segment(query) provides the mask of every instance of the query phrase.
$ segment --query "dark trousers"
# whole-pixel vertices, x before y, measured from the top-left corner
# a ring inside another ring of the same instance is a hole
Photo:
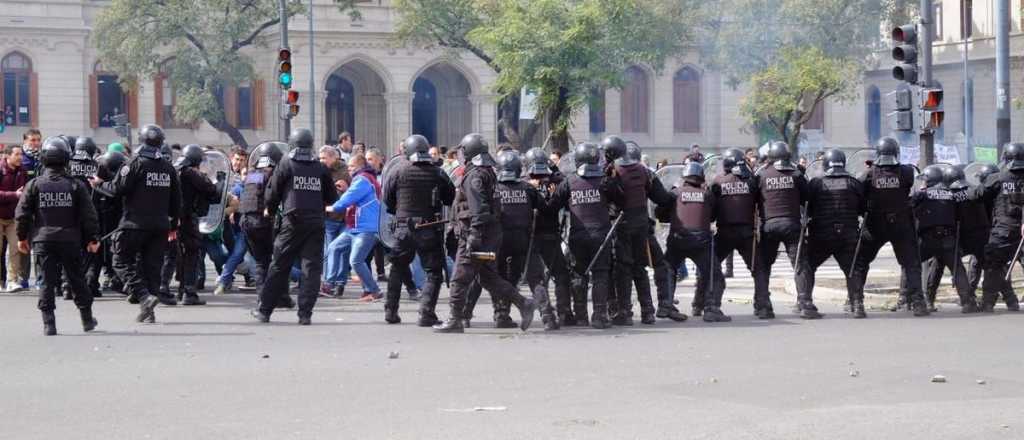
[[[806,244],[807,248],[805,255],[808,261],[808,269],[797,274],[796,281],[799,292],[803,292],[806,296],[797,300],[803,302],[812,302],[816,271],[828,258],[834,257],[847,279],[847,294],[850,302],[863,302],[863,290],[858,291],[854,289],[854,283],[849,282],[857,243],[857,226],[843,225],[835,225],[833,229],[821,229],[811,230]]]
[[[302,276],[298,300],[298,316],[303,317],[311,316],[317,300],[319,283],[322,273],[323,256],[324,224],[323,220],[318,221],[296,222],[289,218],[284,218],[274,240],[273,255],[265,281],[260,292],[259,310],[269,317],[281,297],[288,294],[289,277],[294,263],[300,259]]]
[[[1021,238],[1019,229],[1008,227],[994,227],[991,232],[987,243],[984,249],[984,278],[982,284],[982,300],[983,306],[993,306],[997,300],[1000,292],[1008,290],[1005,281],[1008,265],[1013,257]]]
[[[924,302],[921,284],[921,262],[917,240],[913,225],[908,221],[895,220],[891,222],[868,223],[862,233],[861,248],[854,265],[854,271],[847,283],[854,283],[855,291],[862,293],[871,263],[877,257],[877,253],[886,242],[891,243],[902,273],[902,291],[913,302]]]
[[[929,303],[934,303],[937,294],[938,282],[933,284],[929,281],[933,273],[938,273],[940,278],[943,271],[948,268],[953,274],[953,281],[962,305],[975,302],[965,270],[958,254],[954,227],[934,227],[927,230],[921,231],[919,248],[921,260],[924,262],[922,268],[925,273],[927,299]]]
[[[147,230],[127,229],[115,233],[113,237],[114,266],[120,279],[125,283],[126,292],[136,297],[141,301],[151,294],[155,295],[160,289],[160,271],[167,245],[167,230]]]
[[[243,220],[242,225],[247,243],[248,250],[256,263],[252,275],[257,285],[264,285],[273,254],[273,228],[269,226]]]
[[[549,278],[553,278],[555,289],[555,309],[558,314],[567,314],[571,312],[571,279],[568,267],[561,249],[561,241],[559,236],[554,234],[544,235],[539,234],[534,237],[533,250],[525,278],[530,286],[535,300],[542,315],[551,313],[550,296],[548,290]]]
[[[79,243],[55,242],[34,242],[32,248],[33,253],[38,256],[43,273],[42,285],[39,292],[38,308],[43,311],[53,311],[55,307],[55,298],[58,294],[62,283],[60,266],[76,269],[67,271],[67,276],[76,306],[81,310],[90,310],[93,302],[93,295],[87,290],[82,269],[82,257]]]
[[[674,299],[676,279],[675,272],[667,260],[661,246],[653,235],[648,236],[648,244],[650,248],[651,256],[654,263],[654,277],[658,303],[657,306],[659,309],[664,308],[675,310]]]
[[[178,245],[179,257],[176,264],[179,277],[179,293],[191,296],[196,295],[196,289],[199,272],[202,267],[200,263],[202,237],[199,232],[197,219],[185,217],[181,221],[178,233]]]
[[[632,314],[632,288],[635,283],[637,290],[637,298],[643,314],[651,314],[655,312],[648,275],[646,269],[649,262],[653,257],[648,246],[650,235],[648,228],[638,229],[621,229],[617,231],[614,240],[614,271],[615,275],[614,292],[618,312],[627,316]]]
[[[710,232],[695,234],[689,234],[671,233],[667,240],[667,248],[666,259],[671,268],[676,268],[687,259],[694,261],[700,275],[697,281],[697,287],[692,304],[693,308],[720,308],[722,296],[724,292],[724,278],[717,257],[712,254],[712,240]]]
[[[762,282],[761,291],[755,290],[754,309],[765,308],[772,309],[768,287],[768,282],[770,278],[772,267],[777,259],[779,245],[783,244],[796,277],[800,276],[802,272],[807,270],[807,259],[802,257],[797,261],[798,244],[800,240],[801,226],[799,219],[791,218],[774,218],[766,221],[763,225],[760,240],[761,254],[757,263],[756,269],[760,274]],[[798,296],[804,296],[807,294],[801,291],[798,283]]]
[[[569,239],[569,246],[572,257],[575,263],[572,268],[575,275],[572,284],[574,314],[578,317],[587,315],[587,303],[588,283],[593,285],[591,297],[593,303],[594,315],[607,315],[610,290],[611,245],[606,246],[598,255],[599,249],[607,231],[599,231],[599,233],[588,234],[582,233],[571,235]],[[592,260],[594,263],[590,274],[586,274],[587,266]]]
[[[482,288],[488,290],[495,302],[506,301],[521,308],[526,298],[519,294],[515,286],[500,275],[497,261],[478,261],[471,258],[467,239],[461,239],[456,256],[454,272],[451,282],[450,301],[451,319],[463,319],[470,287],[474,281],[478,280]]]
[[[419,223],[420,219],[410,220],[400,219],[394,226],[395,247],[390,250],[391,271],[388,282],[385,309],[398,311],[402,284],[412,280],[410,265],[417,254],[428,277],[421,292],[419,313],[421,317],[436,318],[435,310],[443,280],[444,251],[442,231],[440,227],[431,227],[416,229],[411,225]]]
[[[752,275],[754,283],[755,298],[761,298],[763,303],[771,296],[768,289],[769,279],[765,272],[760,270],[765,263],[760,251],[755,254],[755,248],[753,225],[724,225],[719,227],[715,237],[715,249],[719,268],[723,258],[733,252],[738,252]],[[723,287],[726,285],[723,279]]]
[[[169,242],[164,253],[160,273],[160,282],[161,292],[165,294],[169,293],[169,287],[172,279],[176,279],[181,283],[181,277],[179,272],[177,272],[178,265],[178,261],[181,249],[179,244],[180,236],[176,240]],[[176,272],[179,276],[175,277]]]

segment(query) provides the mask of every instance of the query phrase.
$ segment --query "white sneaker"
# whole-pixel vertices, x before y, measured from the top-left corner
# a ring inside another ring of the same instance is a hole
[[[21,283],[13,282],[8,282],[6,287],[4,290],[9,293],[14,293],[23,290],[20,284]]]

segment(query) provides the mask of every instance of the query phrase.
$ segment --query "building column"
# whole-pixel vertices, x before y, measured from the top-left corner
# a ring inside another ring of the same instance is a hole
[[[409,92],[399,92],[397,93],[389,93],[384,96],[387,103],[388,121],[387,119],[388,127],[387,145],[384,147],[389,156],[395,153],[398,143],[406,138],[411,132],[411,125],[413,93]]]
[[[473,132],[480,133],[484,138],[496,143],[497,141],[497,111],[498,95],[494,94],[476,94],[468,96],[472,109],[472,128]]]

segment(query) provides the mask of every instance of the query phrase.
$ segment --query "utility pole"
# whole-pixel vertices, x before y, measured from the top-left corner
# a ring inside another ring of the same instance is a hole
[[[961,0],[961,17],[964,17],[961,32],[964,44],[962,61],[963,65],[963,120],[966,156],[969,162],[973,162],[975,158],[972,146],[973,130],[972,124],[973,118],[973,91],[971,85],[969,66],[969,50],[970,38],[973,32],[971,20],[967,18],[967,8],[969,0]]]
[[[309,0],[309,51],[310,61],[309,68],[310,72],[309,83],[309,101],[310,129],[315,138],[317,134],[316,125],[316,92],[317,91],[314,69],[315,62],[314,35],[313,0]]]
[[[920,80],[919,85],[926,89],[932,86],[932,47],[933,41],[934,11],[932,0],[921,0],[920,5],[921,22],[919,31],[921,44]],[[921,129],[919,140],[920,156],[919,165],[922,169],[926,166],[934,163],[934,130]]]
[[[1010,15],[1009,0],[996,0],[996,123],[996,145],[1000,158],[1004,144],[1010,143],[1011,131],[1010,108],[1009,43]]]
[[[288,48],[288,17],[286,0],[279,0],[280,32],[280,49]],[[290,118],[282,117],[279,132],[278,139],[285,140],[289,136],[291,129],[291,123]],[[280,105],[276,106],[280,109]]]

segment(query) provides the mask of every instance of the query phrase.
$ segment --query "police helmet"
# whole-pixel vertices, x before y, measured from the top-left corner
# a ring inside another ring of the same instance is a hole
[[[182,161],[180,166],[187,167],[199,166],[203,161],[206,154],[201,146],[194,144],[189,144],[184,147],[182,155]]]
[[[837,176],[848,175],[846,168],[846,156],[840,149],[830,149],[825,152],[823,159],[825,170],[825,176]]]
[[[690,161],[685,166],[682,176],[683,180],[691,183],[697,185],[703,184],[705,180],[705,170],[702,164],[696,161]]]
[[[598,177],[604,174],[599,164],[599,158],[598,147],[595,143],[584,142],[577,145],[574,153],[574,157],[577,168],[576,172],[579,176],[586,177]]]
[[[96,156],[98,149],[93,139],[89,137],[80,137],[76,139],[74,146],[74,154],[72,159],[77,160],[91,160]]]
[[[161,158],[171,163],[174,156],[174,151],[170,145],[165,143],[160,146],[160,152]]]
[[[111,181],[117,174],[117,173],[127,160],[124,154],[116,151],[108,151],[97,158],[97,177],[105,181]]]
[[[66,166],[71,156],[71,150],[64,138],[60,137],[50,137],[45,140],[40,152],[40,160],[43,165],[47,167],[62,167]]]
[[[769,146],[768,155],[769,159],[777,170],[784,171],[791,171],[796,169],[791,160],[791,153],[788,145],[784,142],[780,141],[776,141]]]
[[[893,166],[899,164],[899,160],[900,146],[898,141],[894,138],[886,136],[878,140],[876,144],[876,157],[874,164],[881,166]]]
[[[476,133],[472,133],[465,136],[461,141],[459,145],[461,149],[465,163],[471,163],[476,166],[494,166],[495,162],[489,151],[489,145],[481,134]]]
[[[1004,146],[1003,155],[1003,160],[1008,170],[1012,171],[1016,171],[1024,169],[1024,144],[1020,143],[1009,143]]]
[[[548,176],[552,174],[550,166],[550,160],[548,154],[541,148],[531,148],[525,155],[525,161],[527,165],[527,171],[530,176]]]
[[[296,128],[298,129],[293,129],[288,138],[288,144],[293,148],[300,148],[309,149],[313,147],[314,140],[312,132],[308,129],[304,128]]]
[[[414,163],[432,163],[433,159],[429,154],[430,145],[427,139],[423,135],[414,134],[405,139],[403,143],[404,147],[404,153],[409,160]]]
[[[249,167],[255,169],[262,169],[270,167],[274,167],[283,160],[284,152],[289,148],[286,143],[274,141],[260,143],[249,156]]]
[[[142,144],[152,147],[159,147],[163,145],[165,141],[165,134],[161,127],[154,124],[147,124],[140,128],[139,133],[139,139]]]
[[[981,184],[985,184],[986,179],[990,176],[999,172],[999,168],[997,166],[990,164],[986,164],[977,171],[976,175],[977,179]]]
[[[966,188],[968,185],[964,171],[964,167],[961,165],[952,165],[944,169],[943,181],[951,189],[959,189]]]
[[[500,182],[514,182],[519,180],[522,172],[522,164],[518,152],[511,150],[506,150],[499,153],[497,159],[497,170],[498,168],[497,179]]]
[[[635,163],[637,163],[626,157],[627,155],[627,146],[624,140],[618,136],[612,135],[604,138],[599,147],[604,150],[605,157],[610,162],[615,162],[619,165],[629,165]]]
[[[940,164],[933,164],[924,168],[918,178],[919,179],[924,181],[925,187],[944,186],[944,168],[948,167],[948,165]]]

